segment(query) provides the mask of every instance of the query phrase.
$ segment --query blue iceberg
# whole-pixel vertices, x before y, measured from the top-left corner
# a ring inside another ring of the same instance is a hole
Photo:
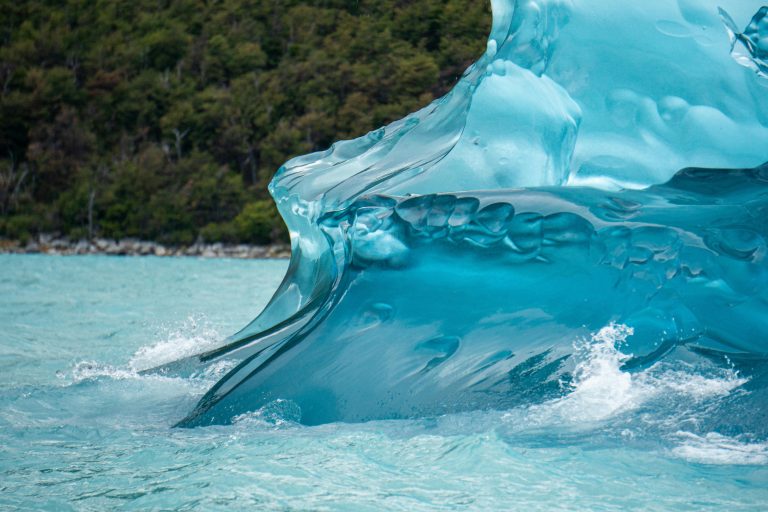
[[[667,360],[705,360],[751,372],[752,397],[765,397],[768,353],[768,98],[768,8],[745,0],[649,0],[640,4],[605,0],[493,0],[493,24],[486,51],[446,96],[410,116],[354,140],[339,142],[328,150],[290,160],[276,174],[269,188],[291,233],[292,257],[287,276],[262,314],[220,348],[173,364],[176,371],[233,359],[237,365],[204,396],[180,426],[226,424],[239,414],[290,402],[304,424],[420,417],[483,409],[501,410],[558,397],[573,374],[574,341],[615,322],[635,330],[624,348],[627,372]]]

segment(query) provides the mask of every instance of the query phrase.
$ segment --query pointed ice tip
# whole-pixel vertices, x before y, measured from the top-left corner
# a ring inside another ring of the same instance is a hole
[[[729,14],[722,7],[718,7],[718,12],[720,17],[723,22],[728,33],[732,48],[735,44],[738,35],[740,31],[735,22]]]
[[[724,23],[731,42],[731,55],[736,62],[743,66],[754,70],[757,75],[763,78],[768,78],[768,32],[768,6],[762,6],[755,14],[748,25],[743,31],[739,31],[734,21],[723,8],[717,8]]]

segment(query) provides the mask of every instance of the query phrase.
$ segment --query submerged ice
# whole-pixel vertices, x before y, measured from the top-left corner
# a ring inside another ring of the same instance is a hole
[[[602,0],[493,0],[494,21],[485,54],[465,74],[451,93],[416,113],[355,140],[339,142],[327,151],[292,159],[279,170],[269,188],[291,233],[293,254],[287,276],[264,312],[223,347],[176,362],[165,370],[204,366],[228,359],[238,364],[207,393],[180,426],[225,423],[271,404],[287,404],[305,424],[426,416],[480,409],[504,409],[558,399],[580,375],[573,342],[616,321],[633,329],[620,358],[623,371],[641,371],[661,361],[698,362],[743,372],[745,395],[711,418],[712,425],[733,432],[761,424],[768,381],[768,264],[766,260],[768,223],[768,81],[766,77],[766,7],[744,0],[651,0],[640,5]]]

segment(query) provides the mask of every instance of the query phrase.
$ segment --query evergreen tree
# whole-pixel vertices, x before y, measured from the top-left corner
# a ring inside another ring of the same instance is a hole
[[[476,0],[96,0],[29,1],[3,3],[0,13],[0,236],[21,239],[45,230],[73,237],[137,237],[171,243],[189,243],[202,236],[208,241],[266,242],[286,236],[265,188],[276,169],[292,156],[326,148],[336,140],[359,136],[421,107],[446,92],[483,49],[490,22],[489,5]]]

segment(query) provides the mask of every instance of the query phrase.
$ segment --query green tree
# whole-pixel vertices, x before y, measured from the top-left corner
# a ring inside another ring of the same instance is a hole
[[[340,138],[354,138],[421,107],[448,91],[467,66],[482,52],[490,23],[489,4],[472,0],[199,0],[71,0],[60,2],[30,0],[5,4],[0,15],[0,236],[23,238],[45,230],[72,236],[140,237],[187,244],[201,236],[211,240],[262,242],[286,238],[285,231],[265,188],[277,167],[293,156],[325,148]]]

